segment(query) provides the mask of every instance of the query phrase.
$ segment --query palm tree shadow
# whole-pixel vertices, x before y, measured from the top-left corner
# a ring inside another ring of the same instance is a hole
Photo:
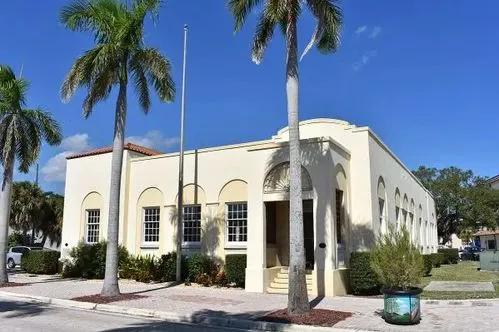
[[[15,318],[32,317],[37,316],[41,314],[45,311],[52,310],[45,305],[44,304],[34,303],[21,302],[10,300],[2,299],[0,302],[0,314],[3,319],[7,318]],[[1,314],[3,313],[8,313],[5,315]]]

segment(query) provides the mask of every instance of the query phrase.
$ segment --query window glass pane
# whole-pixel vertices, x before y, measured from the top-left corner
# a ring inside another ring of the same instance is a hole
[[[189,205],[183,207],[183,242],[201,242],[201,205]]]
[[[144,226],[143,224],[144,233],[143,242],[159,242],[160,222],[160,207],[149,207],[144,209]]]
[[[336,190],[336,227],[337,239],[337,243],[343,243],[342,238],[343,217],[344,216],[343,209],[343,191],[339,190]]]
[[[227,236],[228,242],[247,242],[247,203],[246,202],[242,203],[227,203],[227,218],[226,222],[227,226]]]
[[[88,210],[86,211],[87,215],[86,236],[86,242],[90,244],[99,242],[99,234],[100,214],[100,210],[96,209],[97,210]]]

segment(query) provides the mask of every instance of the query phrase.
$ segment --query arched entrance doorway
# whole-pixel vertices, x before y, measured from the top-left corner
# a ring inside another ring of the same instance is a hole
[[[263,195],[266,213],[266,229],[267,267],[282,266],[289,266],[289,162],[284,162],[276,166],[269,171],[264,182]],[[302,169],[303,220],[304,241],[306,264],[307,269],[314,269],[314,225],[312,181],[308,172],[303,166]]]

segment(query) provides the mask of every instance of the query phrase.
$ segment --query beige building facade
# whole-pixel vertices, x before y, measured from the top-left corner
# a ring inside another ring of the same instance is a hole
[[[347,122],[333,119],[315,119],[300,122],[305,248],[310,294],[337,295],[346,293],[349,254],[354,251],[372,248],[378,234],[385,232],[391,227],[399,228],[404,224],[408,227],[415,243],[424,253],[437,252],[437,233],[434,202],[431,195],[416,178],[376,135],[367,127],[358,127]],[[284,128],[268,140],[188,151],[185,155],[184,169],[183,254],[202,252],[223,263],[226,254],[247,254],[246,290],[253,292],[272,292],[273,282],[288,264],[289,254],[289,197],[288,128]],[[120,228],[119,239],[131,253],[160,255],[175,250],[177,221],[176,214],[178,178],[178,153],[163,154],[128,143],[124,154],[120,206]],[[62,251],[63,257],[81,240],[90,244],[106,238],[110,179],[111,149],[100,149],[68,158],[66,180]]]

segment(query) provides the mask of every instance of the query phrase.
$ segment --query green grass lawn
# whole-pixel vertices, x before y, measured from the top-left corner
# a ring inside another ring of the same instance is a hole
[[[432,269],[431,276],[423,277],[420,287],[423,288],[428,285],[432,281],[467,281],[471,282],[478,281],[489,281],[493,282],[496,292],[448,292],[424,291],[421,298],[430,299],[469,299],[492,298],[499,298],[499,273],[483,271],[478,271],[479,263],[475,262],[465,261],[457,264],[447,265],[442,265],[441,267]]]

